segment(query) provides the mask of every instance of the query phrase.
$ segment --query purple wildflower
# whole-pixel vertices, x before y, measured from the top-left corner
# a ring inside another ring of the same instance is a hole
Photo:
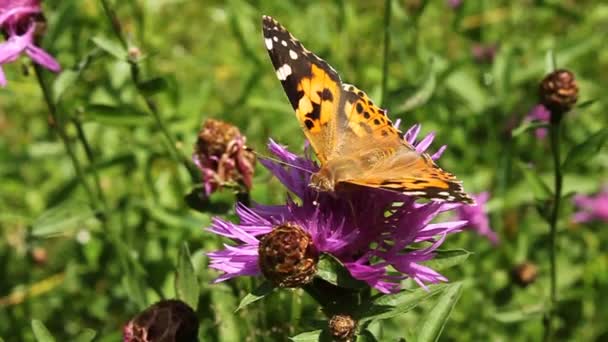
[[[461,206],[456,209],[459,219],[468,221],[467,228],[476,231],[478,234],[487,237],[496,246],[499,242],[498,236],[490,227],[489,218],[486,211],[486,204],[489,198],[489,192],[483,192],[473,196],[477,204],[476,206]]]
[[[290,195],[285,205],[270,206],[256,205],[251,209],[239,204],[235,207],[241,223],[237,224],[215,217],[209,231],[232,239],[237,245],[226,245],[224,249],[207,254],[211,260],[210,267],[224,272],[215,282],[222,281],[239,276],[256,276],[261,274],[258,258],[258,248],[261,238],[275,227],[287,223],[299,226],[309,233],[317,250],[322,253],[331,254],[342,262],[354,278],[364,281],[383,293],[399,291],[399,281],[409,276],[421,286],[447,280],[444,276],[421,263],[433,258],[434,252],[443,242],[447,234],[461,231],[468,221],[431,222],[438,214],[457,208],[462,205],[435,202],[417,203],[416,198],[385,190],[353,186],[349,191],[341,193],[339,198],[332,194],[315,191],[309,187],[310,176],[320,168],[310,158],[299,157],[271,140],[268,148],[282,163],[269,160],[260,161],[301,201],[296,202]],[[405,138],[414,145],[419,152],[426,150],[434,138],[432,133],[417,143],[414,143],[421,126],[415,125],[405,134]],[[438,159],[444,149],[445,145],[431,157]],[[415,249],[416,244],[427,241],[427,246]],[[399,272],[389,273],[389,268]]]
[[[1,66],[14,61],[24,52],[36,63],[52,71],[57,72],[61,70],[60,66],[54,58],[35,44],[35,36],[37,24],[37,20],[43,12],[40,6],[40,0],[0,0],[0,30],[6,35],[6,41],[0,44],[0,86],[4,87],[7,83],[4,73]]]
[[[471,48],[471,53],[475,61],[479,63],[492,63],[495,57],[498,50],[498,44],[488,44],[474,43]]]
[[[546,123],[550,123],[549,122],[551,115],[550,111],[546,107],[541,104],[537,104],[539,105],[534,106],[526,116],[525,121],[537,121]],[[547,128],[538,128],[535,130],[535,134],[538,139],[544,139],[548,133]]]
[[[448,6],[452,8],[452,9],[456,9],[462,5],[462,0],[447,0],[446,2]]]
[[[575,204],[579,209],[573,216],[573,220],[578,223],[582,223],[597,220],[605,222],[608,222],[608,185],[605,185],[601,191],[596,196],[576,195],[573,200]]]

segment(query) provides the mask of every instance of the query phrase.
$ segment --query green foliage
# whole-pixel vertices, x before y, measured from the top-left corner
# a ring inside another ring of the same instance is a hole
[[[565,340],[598,341],[607,339],[608,296],[608,233],[603,222],[573,223],[571,194],[595,194],[608,179],[607,127],[608,47],[598,29],[608,21],[608,6],[598,1],[565,2],[551,1],[466,1],[456,10],[441,1],[392,1],[387,92],[382,90],[383,68],[384,2],[286,2],[108,1],[124,34],[118,37],[99,0],[65,1],[43,1],[47,26],[41,45],[59,60],[63,69],[58,76],[46,71],[41,75],[56,111],[53,118],[28,58],[2,65],[9,85],[0,90],[0,334],[7,341],[119,341],[123,325],[138,312],[160,299],[179,297],[193,307],[199,317],[201,341],[277,340],[312,341],[327,339],[327,318],[312,293],[302,290],[276,289],[259,279],[242,277],[213,285],[218,273],[209,269],[207,253],[231,243],[204,230],[216,214],[235,220],[233,192],[227,190],[213,195],[208,202],[200,202],[201,178],[189,160],[202,120],[213,117],[236,124],[247,137],[248,145],[262,154],[270,137],[298,152],[305,141],[270,63],[261,38],[261,14],[275,15],[309,48],[338,69],[344,81],[355,84],[377,100],[382,93],[391,119],[402,118],[401,129],[421,122],[423,134],[437,132],[431,152],[445,144],[449,146],[438,164],[461,178],[468,192],[490,191],[492,199],[488,204],[491,225],[502,240],[496,248],[475,233],[452,234],[426,266],[443,273],[451,282],[422,289],[411,280],[403,281],[403,292],[382,296],[351,277],[337,259],[323,255],[316,280],[344,287],[346,298],[359,298],[345,306],[359,321],[359,341],[430,341],[441,340],[476,341],[542,340],[544,315],[549,311],[548,215],[554,190],[549,139],[537,139],[534,132],[547,124],[524,122],[525,115],[536,104],[538,83],[548,69],[567,68],[575,73],[580,89],[579,104],[564,118],[562,134],[564,185],[557,239],[557,303],[554,320],[557,335]],[[250,200],[264,204],[279,204],[285,199],[285,189],[258,164]],[[539,265],[538,278],[525,288],[516,283],[510,270],[525,260]],[[475,44],[499,44],[493,61],[477,61],[470,51]],[[57,132],[63,126],[66,140]]]

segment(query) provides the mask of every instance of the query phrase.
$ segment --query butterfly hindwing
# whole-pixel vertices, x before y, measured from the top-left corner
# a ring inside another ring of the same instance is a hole
[[[321,162],[326,161],[328,154],[332,151],[335,138],[336,122],[335,118],[340,101],[341,89],[341,81],[335,70],[324,61],[308,50],[281,25],[275,20],[268,16],[263,16],[263,29],[264,41],[277,75],[294,110],[301,126]]]

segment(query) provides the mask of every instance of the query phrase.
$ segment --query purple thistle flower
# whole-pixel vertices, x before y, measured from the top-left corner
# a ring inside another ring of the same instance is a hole
[[[576,195],[573,200],[575,205],[580,209],[573,216],[574,222],[583,223],[597,220],[605,222],[608,222],[608,185],[605,185],[601,191],[594,196]]]
[[[361,280],[380,291],[386,293],[398,291],[400,281],[409,277],[423,287],[428,283],[435,283],[447,280],[444,276],[420,263],[433,258],[434,252],[443,242],[447,234],[458,232],[468,223],[464,220],[430,223],[438,214],[460,207],[461,204],[448,204],[437,202],[417,203],[416,198],[386,190],[354,186],[348,191],[340,193],[339,199],[334,194],[313,191],[309,186],[310,176],[320,168],[310,158],[297,156],[270,139],[269,150],[281,161],[261,160],[262,164],[267,168],[300,200],[296,202],[290,194],[285,205],[268,206],[259,204],[250,209],[238,203],[236,210],[241,222],[237,224],[215,217],[209,230],[213,233],[227,237],[234,241],[236,245],[226,245],[224,249],[209,253],[211,267],[224,273],[215,280],[219,282],[242,275],[255,276],[262,274],[258,260],[258,248],[261,238],[279,225],[290,224],[297,225],[309,233],[318,252],[331,254],[342,262],[354,278]],[[419,152],[426,150],[434,138],[432,133],[417,143],[414,143],[421,126],[415,125],[405,134],[405,138],[414,145]],[[436,160],[444,150],[445,146],[432,156]],[[421,242],[427,243],[425,247],[415,248]]]
[[[525,118],[526,121],[536,121],[548,123],[550,119],[551,115],[550,111],[542,104],[538,104],[532,108]],[[535,133],[537,139],[544,139],[548,133],[547,128],[536,128]]]
[[[467,228],[476,231],[478,234],[487,237],[496,246],[499,242],[498,236],[490,227],[489,218],[486,211],[486,204],[489,199],[489,192],[483,192],[473,196],[478,206],[461,206],[456,209],[459,219],[468,221]]]
[[[2,67],[3,64],[7,64],[16,60],[24,52],[36,63],[54,72],[58,72],[62,69],[59,64],[53,57],[43,50],[36,46],[35,39],[37,20],[42,12],[40,5],[40,0],[0,0],[0,28],[6,36],[6,41],[0,44],[0,86],[4,87],[7,83]]]

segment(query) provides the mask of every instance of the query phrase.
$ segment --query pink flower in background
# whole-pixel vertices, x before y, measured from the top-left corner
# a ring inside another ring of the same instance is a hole
[[[492,63],[495,57],[498,50],[498,44],[490,44],[474,43],[471,48],[471,53],[474,59],[478,63]]]
[[[43,50],[35,45],[36,20],[42,12],[39,0],[0,0],[0,30],[4,33],[6,40],[0,44],[0,86],[5,87],[7,83],[1,66],[12,62],[18,59],[21,54],[25,53],[36,63],[52,71],[57,72],[61,70],[59,63],[53,57]]]
[[[535,121],[549,123],[551,115],[550,111],[546,107],[541,104],[538,104],[530,110],[530,112],[526,115],[525,120],[530,121]],[[538,139],[544,139],[548,132],[547,128],[538,128],[535,130],[535,134]]]
[[[606,222],[608,222],[608,185],[605,185],[601,191],[594,196],[578,195],[574,197],[573,202],[579,210],[573,214],[573,220],[578,223],[582,223],[596,220]]]
[[[487,237],[495,246],[500,242],[495,232],[493,232],[490,226],[489,218],[486,211],[486,204],[489,199],[489,192],[483,192],[473,196],[477,204],[476,206],[461,206],[456,209],[459,219],[468,221],[466,227],[477,232],[478,234]]]
[[[462,2],[462,0],[447,0],[447,4],[453,9],[456,9],[461,6]]]

